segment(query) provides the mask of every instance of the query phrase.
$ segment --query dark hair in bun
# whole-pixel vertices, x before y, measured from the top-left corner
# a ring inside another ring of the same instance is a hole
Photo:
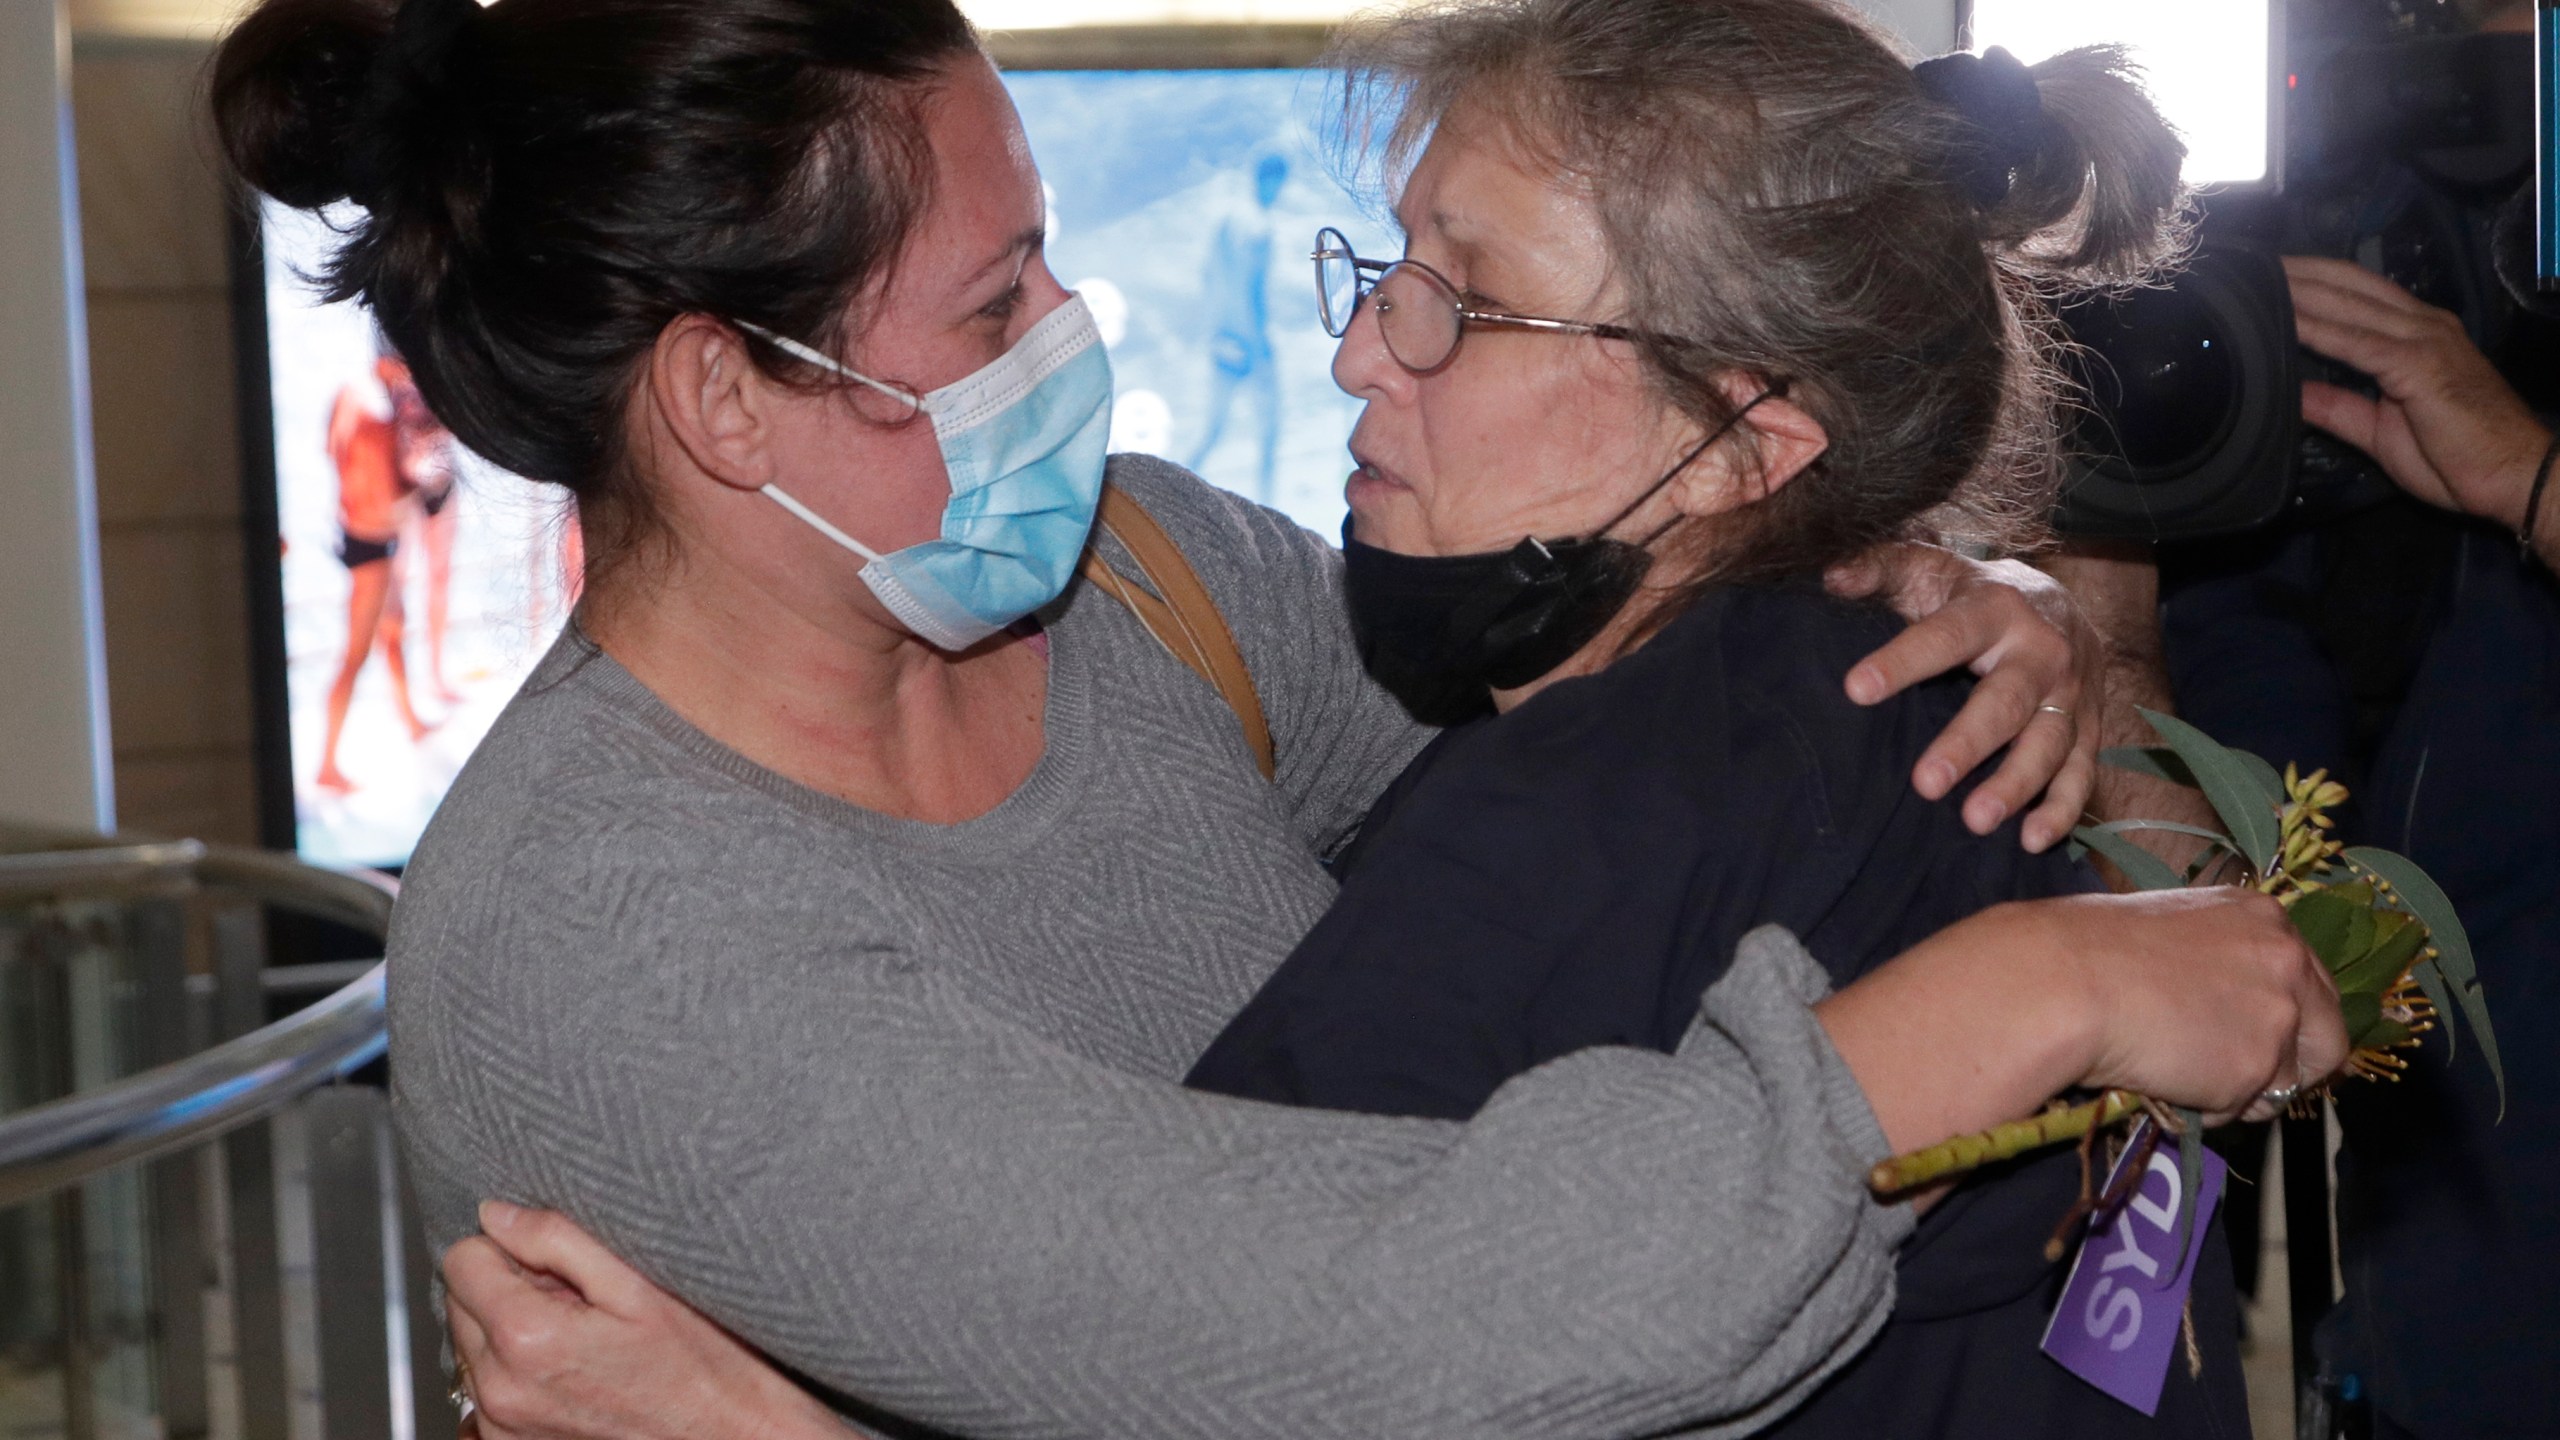
[[[230,164],[255,189],[302,209],[351,200],[362,208],[321,277],[331,298],[366,302],[440,419],[477,453],[516,473],[564,485],[579,498],[591,565],[607,566],[657,531],[648,496],[622,465],[623,415],[632,384],[663,327],[684,313],[717,313],[794,335],[833,338],[849,305],[897,251],[923,202],[927,171],[916,105],[924,82],[977,40],[952,0],[499,0],[262,0],[221,44],[212,66],[213,119]]]

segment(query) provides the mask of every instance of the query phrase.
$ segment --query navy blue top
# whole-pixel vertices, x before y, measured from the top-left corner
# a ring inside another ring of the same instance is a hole
[[[1675,1048],[1748,929],[1785,924],[1842,985],[1950,924],[1997,902],[2095,889],[2086,871],[2060,855],[2025,855],[2013,823],[1987,838],[1964,829],[1957,797],[1928,803],[1908,783],[1918,756],[1962,704],[1967,682],[1943,679],[1877,708],[1850,704],[1841,677],[1899,628],[1891,616],[1798,586],[1714,591],[1642,648],[1596,675],[1559,682],[1511,713],[1448,731],[1390,788],[1346,862],[1340,899],[1196,1066],[1189,1084],[1249,1098],[1384,1114],[1466,1118],[1512,1076],[1588,1045]],[[2036,1348],[2063,1271],[2042,1261],[2042,1246],[2078,1192],[2077,1161],[2068,1148],[1986,1172],[1927,1215],[1902,1256],[1896,1311],[1882,1338],[1772,1432],[1793,1436],[2248,1435],[2234,1288],[2219,1221],[2208,1230],[2194,1293],[2206,1371],[2200,1384],[2173,1363],[2158,1421],[2148,1420],[2061,1369]]]
[[[2339,1240],[2347,1303],[2322,1334],[2328,1364],[2366,1380],[2375,1401],[2406,1432],[2465,1440],[2560,1437],[2560,877],[2560,585],[2498,529],[2396,502],[2313,529],[2268,532],[2164,560],[2168,654],[2181,711],[2227,743],[2338,774],[2357,791],[2341,833],[2411,855],[2442,884],[2469,932],[2506,1069],[2506,1114],[2471,1038],[2429,1034],[2402,1083],[2340,1085]]]

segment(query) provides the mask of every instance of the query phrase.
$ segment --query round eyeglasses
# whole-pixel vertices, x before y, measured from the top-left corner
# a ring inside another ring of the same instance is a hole
[[[1329,227],[1319,230],[1313,254],[1320,318],[1329,335],[1343,338],[1362,303],[1372,306],[1390,356],[1411,373],[1430,374],[1450,363],[1468,326],[1476,326],[1611,339],[1667,338],[1625,326],[1519,315],[1469,307],[1457,286],[1423,262],[1408,259],[1385,263],[1356,256],[1341,231]]]

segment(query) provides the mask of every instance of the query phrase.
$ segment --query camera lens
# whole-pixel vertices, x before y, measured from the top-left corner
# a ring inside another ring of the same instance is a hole
[[[2228,240],[2203,246],[2170,285],[2066,305],[2059,316],[2079,348],[2071,354],[2086,399],[2073,438],[2074,456],[2055,523],[2067,534],[2152,540],[2230,533],[2263,523],[2280,511],[2290,494],[2292,462],[2300,427],[2296,345],[2287,276],[2271,251]]]
[[[2093,405],[2082,415],[2078,443],[2086,450],[2122,456],[2138,484],[2181,471],[2228,435],[2240,397],[2233,346],[2219,317],[2176,289],[2141,291],[2116,302],[2089,306],[2072,317],[2073,336],[2087,349],[2074,358]]]

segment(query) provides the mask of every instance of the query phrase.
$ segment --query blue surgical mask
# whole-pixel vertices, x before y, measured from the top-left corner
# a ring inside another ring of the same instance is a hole
[[[836,543],[866,560],[861,578],[885,607],[919,637],[948,652],[967,649],[1054,600],[1072,578],[1094,522],[1104,473],[1113,390],[1109,360],[1084,299],[1072,296],[990,365],[916,401],[932,421],[951,484],[939,538],[884,554],[872,550],[772,483],[763,492]],[[906,401],[910,393],[858,373],[807,345],[739,321],[739,327],[814,365]]]

